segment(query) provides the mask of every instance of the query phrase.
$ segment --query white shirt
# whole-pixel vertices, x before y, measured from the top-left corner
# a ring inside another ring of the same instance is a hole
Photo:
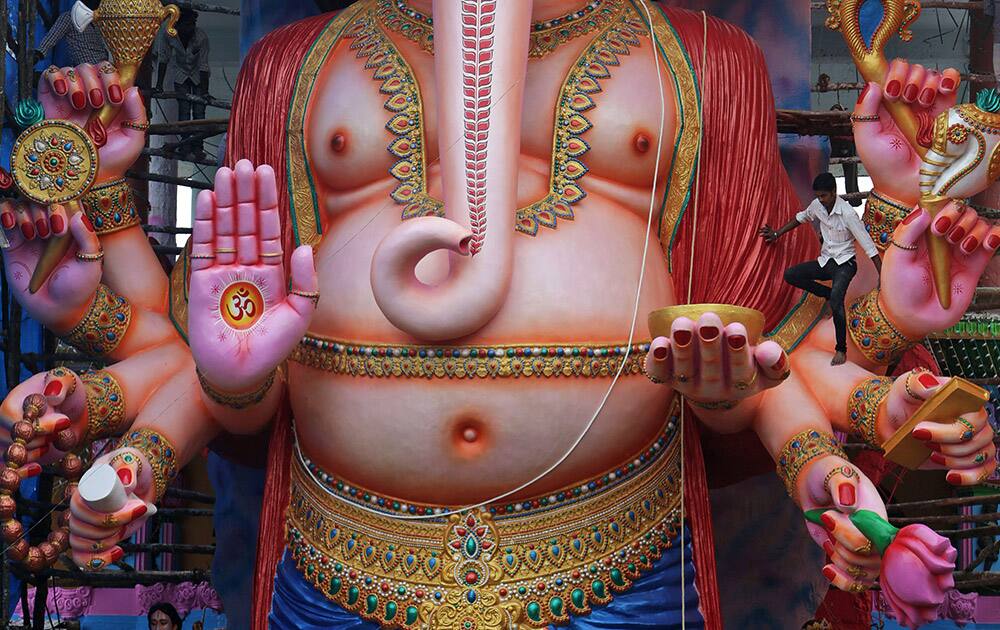
[[[832,210],[828,212],[819,200],[815,199],[807,208],[796,214],[796,220],[800,223],[814,221],[819,223],[823,243],[817,262],[823,267],[831,258],[838,265],[845,263],[856,256],[853,243],[856,239],[869,258],[874,257],[879,252],[859,216],[848,202],[838,196]]]

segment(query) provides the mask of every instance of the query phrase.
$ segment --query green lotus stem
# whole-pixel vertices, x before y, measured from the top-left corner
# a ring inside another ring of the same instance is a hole
[[[849,515],[850,520],[866,538],[872,542],[882,555],[896,537],[899,529],[892,525],[878,514],[870,510],[860,509]],[[806,511],[804,515],[807,521],[823,526],[822,514],[829,510],[821,508]]]

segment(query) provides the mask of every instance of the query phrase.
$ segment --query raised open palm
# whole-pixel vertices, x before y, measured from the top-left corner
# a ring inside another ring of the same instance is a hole
[[[318,300],[317,279],[310,246],[300,246],[290,257],[292,291],[287,293],[274,170],[265,165],[255,169],[248,160],[240,160],[233,169],[221,168],[216,175],[214,191],[202,191],[197,200],[194,222],[189,299],[189,341],[199,371],[213,384],[230,391],[243,391],[261,382],[291,351],[306,331]]]

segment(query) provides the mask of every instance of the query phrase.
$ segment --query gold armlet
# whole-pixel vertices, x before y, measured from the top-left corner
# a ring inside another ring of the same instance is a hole
[[[879,251],[883,252],[890,246],[893,233],[898,224],[912,211],[912,207],[872,190],[867,199],[863,220],[867,230]]]
[[[121,178],[91,188],[81,199],[85,213],[92,223],[97,234],[102,235],[113,233],[139,224],[140,220],[137,212],[132,190],[125,179]]]
[[[130,448],[140,452],[144,455],[151,468],[151,474],[153,479],[156,499],[162,498],[167,487],[177,475],[177,452],[170,442],[161,434],[151,429],[143,428],[130,432],[121,439],[116,448],[121,449]]]
[[[807,463],[818,457],[826,455],[835,455],[847,460],[847,456],[839,442],[834,436],[814,430],[807,430],[794,435],[784,446],[780,452],[777,461],[777,473],[784,483],[789,496],[796,500],[796,482],[799,475]]]
[[[89,372],[81,376],[86,392],[87,427],[86,440],[91,441],[120,434],[125,427],[127,421],[124,394],[117,380],[108,372],[104,370]]]
[[[63,337],[64,341],[87,354],[99,356],[110,354],[119,346],[126,333],[131,321],[131,306],[127,299],[116,294],[102,283],[97,290],[93,302],[81,321]]]
[[[867,444],[880,448],[881,443],[877,436],[876,424],[881,404],[890,392],[893,382],[892,378],[882,377],[872,377],[864,380],[853,389],[848,401],[847,415],[852,432],[863,438]]]
[[[850,335],[856,346],[870,361],[879,365],[889,365],[902,353],[916,344],[916,340],[912,340],[903,335],[889,320],[883,311],[879,302],[879,290],[876,289],[859,298],[849,306],[847,317],[847,322]]]
[[[242,409],[257,404],[264,399],[274,382],[277,369],[270,372],[262,385],[252,391],[244,393],[232,393],[220,391],[209,383],[200,370],[196,370],[202,389],[209,398],[221,405],[236,409]]]

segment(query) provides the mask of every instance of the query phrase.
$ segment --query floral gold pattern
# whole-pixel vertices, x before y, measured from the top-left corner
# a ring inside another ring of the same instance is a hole
[[[81,199],[85,212],[99,235],[110,234],[139,224],[140,220],[136,208],[131,187],[124,178],[93,187]]]
[[[122,341],[131,322],[131,306],[127,299],[116,294],[105,285],[101,284],[97,289],[93,302],[80,323],[64,336],[64,341],[81,351],[96,356],[104,356],[114,351]]]
[[[889,365],[902,352],[913,346],[915,341],[906,338],[888,319],[882,310],[879,300],[879,291],[876,289],[858,298],[848,309],[848,328],[855,345],[870,361],[880,365]]]
[[[360,497],[352,501],[331,497],[319,487],[300,459],[293,462],[291,500],[288,512],[287,538],[293,558],[307,580],[338,605],[386,628],[508,628],[515,624],[532,629],[567,623],[572,615],[583,615],[628,589],[675,541],[679,528],[680,440],[672,440],[641,473],[617,485],[559,504],[512,514],[495,514],[482,508],[427,520],[406,521],[360,508],[358,504],[373,505]]]
[[[877,420],[881,403],[888,395],[893,383],[892,378],[882,377],[872,377],[866,379],[854,388],[848,402],[848,419],[853,432],[864,439],[868,444],[877,447],[882,446],[877,434]]]
[[[788,494],[796,501],[796,481],[803,468],[815,458],[826,455],[836,455],[846,460],[848,459],[839,442],[834,436],[814,430],[807,430],[796,434],[786,442],[777,459],[777,473],[784,483]]]
[[[131,432],[122,438],[117,445],[117,449],[131,448],[143,454],[150,466],[153,479],[156,499],[162,498],[168,486],[177,475],[177,452],[169,441],[160,433],[151,429],[143,428]]]
[[[43,204],[65,203],[77,198],[93,183],[98,167],[98,155],[93,143],[83,129],[71,122],[62,120],[44,120],[26,129],[17,139],[11,152],[11,173],[18,187],[25,196],[36,202]]]
[[[88,372],[81,376],[81,381],[84,385],[86,393],[87,427],[86,439],[91,441],[112,436],[121,433],[127,423],[125,401],[123,391],[116,379],[107,370],[101,370],[94,372]]]
[[[290,360],[306,366],[345,375],[375,377],[450,378],[561,377],[613,377],[625,360],[623,375],[641,375],[642,364],[649,349],[649,342],[629,346],[607,344],[542,346],[519,345],[477,346],[399,346],[375,344],[361,344],[306,336],[292,352]]]

